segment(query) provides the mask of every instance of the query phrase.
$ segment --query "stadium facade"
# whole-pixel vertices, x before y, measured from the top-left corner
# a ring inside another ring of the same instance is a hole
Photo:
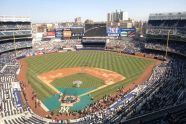
[[[4,16],[0,16],[0,53],[16,50],[23,49],[31,48],[32,46],[32,33],[31,22],[29,17],[20,17]]]
[[[147,38],[154,39],[166,39],[169,32],[170,36],[170,40],[183,41],[185,41],[186,39],[186,29],[185,25],[186,21],[186,12],[180,12],[176,13],[166,13],[150,14],[148,23],[148,27],[146,32]]]
[[[180,12],[176,13],[166,13],[150,14],[147,28],[146,33],[146,41],[145,48],[148,50],[153,50],[166,52],[166,56],[168,52],[169,53],[174,53],[185,56],[186,54],[185,48],[184,47],[186,44],[186,12]]]

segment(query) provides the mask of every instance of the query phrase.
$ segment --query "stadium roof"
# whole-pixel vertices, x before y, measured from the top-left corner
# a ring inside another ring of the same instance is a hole
[[[186,12],[171,12],[173,13],[169,12],[171,13],[158,13],[150,14],[149,16],[149,20],[177,20],[181,19],[182,20],[186,19]]]
[[[30,22],[30,18],[29,17],[21,16],[0,16],[0,22]]]

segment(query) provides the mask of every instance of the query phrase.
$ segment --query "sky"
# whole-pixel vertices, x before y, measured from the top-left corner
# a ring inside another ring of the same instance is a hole
[[[0,0],[0,17],[1,15],[6,16],[4,15],[13,16],[28,16],[30,17],[32,22],[39,23],[57,22],[74,21],[75,16],[76,17],[81,17],[83,21],[87,19],[90,19],[94,21],[106,21],[108,12],[112,12],[116,10],[120,10],[127,11],[130,19],[131,18],[137,20],[147,20],[150,13],[174,12],[181,12],[186,11],[186,0]]]

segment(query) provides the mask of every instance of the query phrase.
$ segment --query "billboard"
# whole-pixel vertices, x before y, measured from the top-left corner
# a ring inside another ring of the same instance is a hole
[[[123,36],[134,37],[136,33],[136,28],[121,28],[120,31],[121,36]]]
[[[84,36],[84,27],[71,27],[72,35],[72,37],[80,37]]]
[[[88,24],[89,23],[85,24],[85,31],[84,36],[87,37],[102,37],[103,35],[103,37],[107,36],[106,23],[98,23]]]
[[[56,32],[56,38],[62,38],[63,37],[63,33],[61,32]]]
[[[84,33],[72,33],[72,36],[75,37],[80,37],[84,36]]]
[[[50,31],[52,32],[47,32],[47,36],[55,36],[55,32],[54,32]]]
[[[124,31],[120,33],[120,36],[122,36],[126,37],[128,34],[128,32]]]
[[[107,28],[107,32],[108,36],[117,37],[119,36],[128,37],[126,36],[130,37],[134,37],[136,32],[136,28]]]
[[[63,33],[63,37],[66,38],[70,38],[72,34],[73,33],[69,30],[64,30]]]
[[[119,30],[119,28],[107,28],[107,32],[108,36],[113,37],[118,37],[120,35]]]
[[[107,33],[110,34],[119,34],[119,28],[107,28]]]
[[[121,30],[118,32],[130,32],[128,31],[132,32],[136,32],[136,28],[122,28],[118,29]]]
[[[119,34],[115,33],[117,34],[111,33],[107,35],[110,37],[117,37],[121,34],[117,33]]]
[[[63,36],[63,29],[56,29],[56,38],[62,38]]]

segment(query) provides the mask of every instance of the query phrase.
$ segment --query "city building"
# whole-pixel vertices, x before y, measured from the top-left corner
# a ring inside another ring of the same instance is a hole
[[[107,22],[107,27],[120,28],[130,28],[134,27],[133,22],[132,20],[121,20],[123,21],[115,22]]]
[[[81,17],[76,17],[74,20],[76,24],[80,24],[81,22]]]
[[[86,19],[84,23],[86,24],[90,24],[94,23],[93,20]]]
[[[47,31],[47,25],[45,24],[39,23],[35,24],[37,23],[33,24],[32,25],[32,32],[35,33],[43,33]]]
[[[109,13],[107,15],[107,22],[118,22],[122,20],[128,20],[128,12],[124,11],[120,11],[122,10],[118,11],[116,10],[115,12]]]

